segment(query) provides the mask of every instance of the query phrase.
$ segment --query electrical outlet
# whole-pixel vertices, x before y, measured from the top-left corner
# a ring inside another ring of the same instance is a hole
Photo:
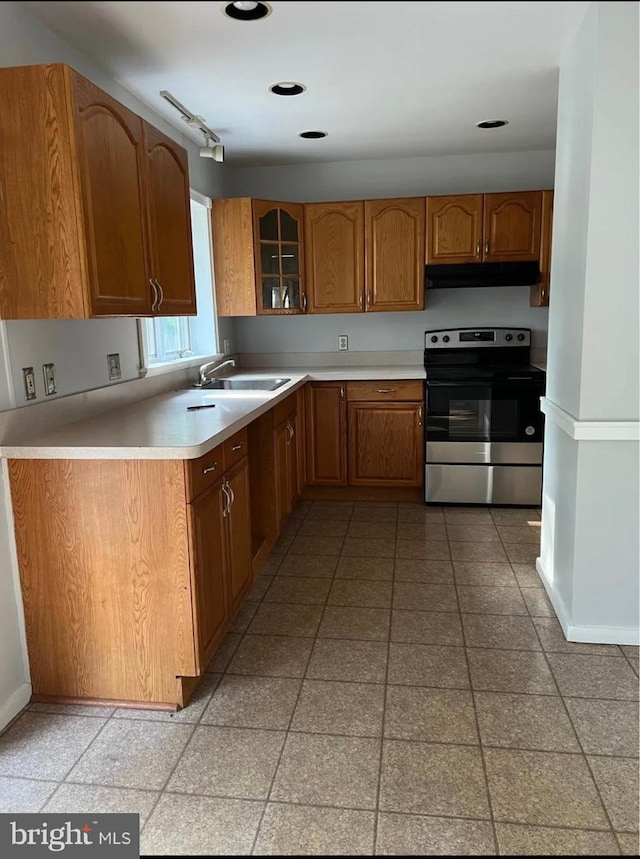
[[[32,400],[36,398],[35,377],[33,367],[22,368],[23,376],[23,380],[26,400]]]
[[[53,363],[42,364],[45,391],[45,395],[49,396],[56,393],[55,368]]]
[[[121,379],[122,374],[121,373],[120,357],[119,353],[107,354],[109,380],[116,380]]]
[[[224,339],[223,344],[224,354],[228,356],[231,352],[231,343],[230,339]]]
[[[348,335],[338,335],[338,351],[348,351]]]

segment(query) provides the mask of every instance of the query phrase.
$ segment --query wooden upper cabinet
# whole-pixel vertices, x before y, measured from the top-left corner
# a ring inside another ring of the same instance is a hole
[[[190,207],[188,160],[186,151],[164,134],[145,122],[144,133],[148,170],[148,206],[151,244],[152,276],[159,293],[155,312],[162,315],[192,315],[196,313],[196,302]]]
[[[335,313],[358,312],[363,309],[364,289],[364,202],[337,202],[305,204],[304,214],[306,264],[306,277],[309,313]]]
[[[462,195],[427,197],[427,264],[470,263],[481,261],[482,254],[483,195]]]
[[[530,292],[530,305],[540,307],[549,306],[550,289],[551,254],[552,236],[554,191],[545,189],[542,193],[542,211],[540,253],[540,277],[538,283],[532,286]]]
[[[365,201],[366,292],[366,311],[379,311],[420,310],[424,308],[425,279],[424,274],[425,246],[425,198],[412,198]]]
[[[303,205],[299,204],[253,200],[254,245],[258,314],[287,314],[305,312],[307,303],[304,290],[303,269]]]
[[[146,231],[145,190],[145,158],[142,120],[85,79],[72,72],[73,120],[75,124],[79,173],[90,291],[91,315],[109,315],[116,314],[143,315],[151,312],[152,292],[149,281],[151,275]]]
[[[64,64],[0,69],[0,113],[3,117],[0,175],[3,184],[0,205],[0,314],[3,319],[87,318],[111,315],[151,316],[159,294],[151,280],[165,279],[165,313],[194,312],[186,153],[114,99]]]
[[[212,236],[218,316],[245,316],[305,313],[307,300],[304,279],[303,205],[241,198],[213,200],[212,209]]]
[[[345,384],[341,382],[309,383],[305,391],[306,457],[306,484],[313,486],[345,486],[347,482],[347,454]]]
[[[484,197],[484,260],[488,262],[530,261],[539,260],[540,254],[542,191],[488,194]]]

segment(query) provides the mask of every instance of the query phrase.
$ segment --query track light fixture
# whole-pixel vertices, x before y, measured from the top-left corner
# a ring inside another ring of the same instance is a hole
[[[218,162],[223,162],[224,158],[224,147],[221,143],[220,138],[206,125],[203,117],[192,113],[182,104],[167,90],[162,90],[159,94],[180,113],[182,118],[187,125],[203,134],[205,139],[205,146],[200,148],[200,156],[203,157],[211,158]]]

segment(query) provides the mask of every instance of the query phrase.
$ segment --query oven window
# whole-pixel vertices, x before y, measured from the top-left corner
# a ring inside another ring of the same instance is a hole
[[[522,401],[516,396],[498,397],[489,389],[470,391],[467,396],[460,388],[441,388],[429,390],[427,409],[427,435],[431,441],[519,441],[522,433]]]

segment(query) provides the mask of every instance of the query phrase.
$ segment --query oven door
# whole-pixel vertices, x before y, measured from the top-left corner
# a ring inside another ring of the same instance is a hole
[[[513,460],[509,452],[512,446],[519,448],[523,445],[541,446],[543,439],[543,416],[540,410],[540,398],[543,393],[543,384],[538,384],[502,381],[483,384],[469,383],[427,383],[426,396],[426,440],[428,446],[455,443],[462,443],[483,452],[481,459],[465,460],[490,462],[495,460],[491,455],[491,450],[502,451],[503,461]],[[433,461],[443,460],[428,454],[427,459]]]

